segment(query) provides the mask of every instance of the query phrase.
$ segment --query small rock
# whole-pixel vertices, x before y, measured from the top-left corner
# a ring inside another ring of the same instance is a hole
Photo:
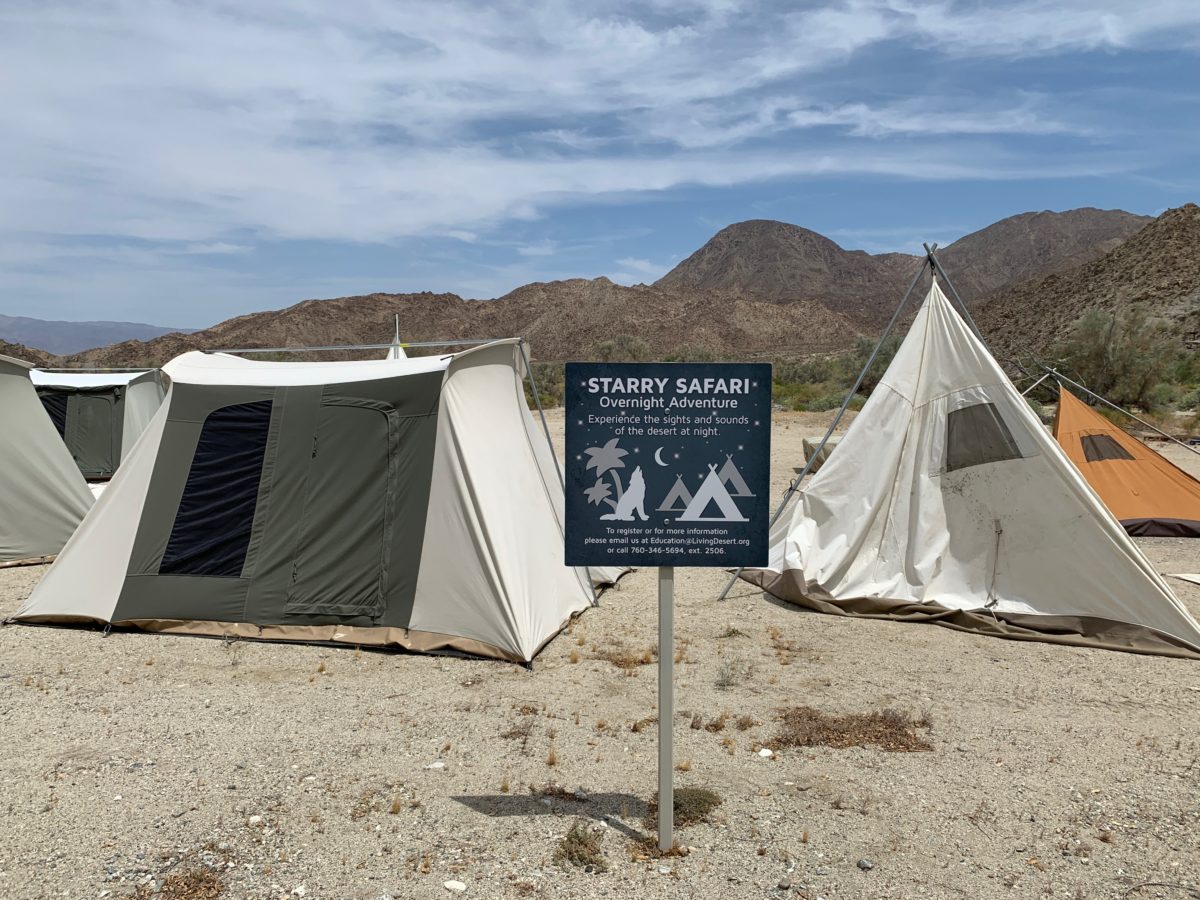
[[[304,897],[307,892],[306,886],[302,884],[294,888],[291,893],[295,896],[300,897]]]
[[[422,767],[426,770],[439,770],[445,768],[445,763],[440,761],[436,761],[432,763]]]
[[[764,747],[759,750],[758,753],[759,756],[765,758],[772,758],[775,754],[768,748]]]
[[[171,816],[176,819],[181,817],[185,814],[187,810],[181,807],[173,810]]]
[[[445,889],[455,893],[461,893],[465,892],[467,888],[465,883],[455,880],[451,880],[444,883]]]
[[[857,867],[863,871],[868,871],[874,868],[875,864],[869,860],[864,858],[857,861]]]
[[[578,788],[574,790],[573,794],[576,799],[580,801],[585,801],[589,798],[587,794],[582,788]]]
[[[262,824],[263,820],[262,816],[258,815],[251,815],[248,820],[248,824],[251,826],[258,826]]]
[[[782,891],[786,891],[790,890],[792,886],[792,882],[788,879],[784,878],[777,885],[777,889]]]
[[[830,868],[822,866],[815,869],[815,874],[819,876],[826,876],[830,874]]]
[[[658,871],[660,874],[667,875],[671,874],[672,868],[668,865],[658,865]]]

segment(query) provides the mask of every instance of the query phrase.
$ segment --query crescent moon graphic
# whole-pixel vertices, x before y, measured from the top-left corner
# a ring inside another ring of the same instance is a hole
[[[661,457],[661,452],[663,448],[661,446],[655,451],[654,456],[655,462],[660,466],[666,467],[669,464],[665,462],[664,463]]]

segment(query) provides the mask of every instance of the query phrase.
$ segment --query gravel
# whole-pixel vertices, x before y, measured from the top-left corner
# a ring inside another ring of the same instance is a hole
[[[656,788],[656,728],[630,726],[656,714],[655,666],[623,671],[596,656],[614,646],[649,647],[656,636],[655,572],[635,572],[547,647],[531,670],[491,661],[117,632],[14,626],[0,629],[0,898],[172,896],[177,885],[215,879],[229,898],[424,898],[450,895],[462,883],[465,897],[779,897],[786,881],[794,898],[1119,897],[1142,881],[1200,885],[1200,662],[992,639],[930,626],[820,616],[767,600],[746,585],[718,604],[722,572],[677,570],[676,762],[689,762],[675,784],[713,789],[725,800],[707,822],[678,830],[683,855],[657,859],[645,807]],[[778,709],[800,702],[837,715],[892,707],[931,715],[930,752],[890,753],[873,749],[779,749],[768,762],[757,754],[776,733]],[[781,416],[774,430],[775,488],[782,490],[804,438],[820,432],[820,416]],[[608,871],[590,873],[553,861],[558,844],[577,819],[594,828]],[[1160,571],[1196,571],[1200,541],[1138,540]],[[0,570],[0,617],[14,612],[45,569]],[[738,662],[743,679],[722,689],[715,685],[724,662]],[[1171,583],[1193,613],[1200,613],[1200,587]],[[732,716],[723,731],[688,727],[695,715],[709,722],[725,711]],[[774,626],[794,648],[778,654],[767,631]],[[742,731],[732,724],[745,713],[757,723]]]

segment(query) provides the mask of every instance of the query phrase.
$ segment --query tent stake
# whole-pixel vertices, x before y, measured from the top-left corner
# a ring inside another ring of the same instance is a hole
[[[878,342],[818,445],[801,471],[790,484],[780,504],[770,519],[770,526],[774,525],[782,515],[800,484],[807,475],[825,447],[877,357],[908,303],[914,289],[924,273],[927,266],[933,267],[933,254],[927,248],[927,255],[910,284]],[[746,567],[738,567],[717,600],[723,602]]]
[[[1106,399],[1093,391],[1063,375],[1054,369],[1044,364],[1038,364],[1049,373],[1084,392],[1090,396],[1123,414],[1171,441],[1200,456],[1200,451],[1174,437],[1166,432]]]

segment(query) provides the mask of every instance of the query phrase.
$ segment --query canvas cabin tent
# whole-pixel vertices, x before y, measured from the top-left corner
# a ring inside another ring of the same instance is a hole
[[[150,421],[163,399],[165,391],[160,373],[156,369],[131,372],[92,372],[33,369],[31,378],[43,407],[85,478],[91,480],[109,479]]]
[[[1085,404],[1066,388],[1060,386],[1058,407],[1054,421],[1054,437],[1121,525],[1133,536],[1200,537],[1200,482]]]
[[[91,506],[93,499],[81,474],[42,407],[30,377],[31,364],[0,355],[0,520],[0,562],[37,559],[58,554]]]
[[[577,613],[594,603],[593,584],[616,580],[622,570],[588,570],[563,565],[563,488],[550,447],[524,403],[521,342],[508,339],[447,356],[351,362],[258,362],[224,354],[186,353],[164,367],[172,382],[165,402],[97,505],[15,618],[27,622],[92,621],[155,631],[398,647],[426,651],[444,649],[526,662]]]
[[[1200,657],[1200,626],[1100,501],[935,282],[890,366],[830,457],[772,529],[770,566],[742,574],[777,597],[828,613],[926,621],[1007,638],[1049,641],[1168,655]]]

